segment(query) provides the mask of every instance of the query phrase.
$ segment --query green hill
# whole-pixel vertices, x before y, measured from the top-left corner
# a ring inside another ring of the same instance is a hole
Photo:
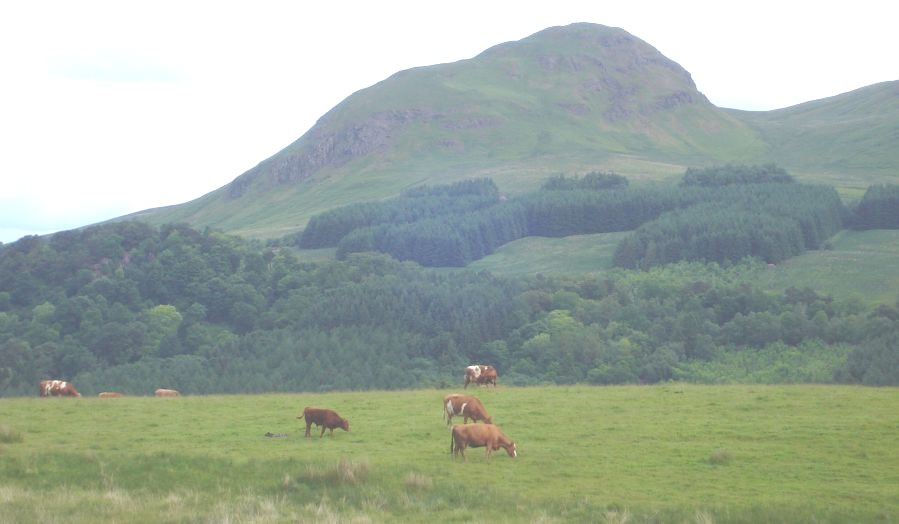
[[[895,183],[899,177],[899,150],[893,145],[899,133],[899,81],[891,81],[862,88],[852,92],[783,109],[766,112],[750,112],[728,111],[735,117],[755,128],[771,150],[759,160],[772,161],[787,167],[801,178],[850,190],[855,189],[852,195],[859,195],[867,186],[877,183]]]
[[[559,173],[579,174],[596,170],[612,170],[638,182],[674,179],[687,167],[726,163],[778,163],[803,180],[834,184],[845,197],[857,198],[869,184],[895,180],[899,154],[893,144],[899,125],[899,82],[890,82],[776,111],[750,112],[717,108],[698,91],[688,72],[647,43],[619,28],[584,23],[546,29],[522,40],[500,44],[469,60],[405,70],[354,94],[328,112],[304,136],[223,187],[188,203],[136,213],[132,215],[155,224],[178,221],[201,227],[208,226],[249,237],[274,238],[303,229],[311,216],[336,206],[394,196],[407,187],[425,183],[446,183],[470,177],[491,177],[505,193],[513,194],[534,189],[547,176]]]
[[[302,228],[311,216],[334,206],[391,196],[410,186],[423,183],[444,183],[475,176],[489,176],[507,193],[534,189],[547,175],[608,169],[640,179],[663,179],[682,172],[685,165],[751,160],[769,151],[758,131],[732,113],[713,106],[696,88],[689,73],[648,44],[621,29],[589,24],[550,28],[522,40],[498,45],[469,60],[403,71],[342,101],[298,140],[227,185],[190,203],[137,214],[154,223],[185,221],[196,226],[211,226],[247,236],[274,237]]]

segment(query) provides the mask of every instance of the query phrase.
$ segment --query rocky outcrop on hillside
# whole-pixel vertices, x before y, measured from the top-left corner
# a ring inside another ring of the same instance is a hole
[[[375,113],[365,120],[351,123],[332,131],[326,116],[311,130],[283,152],[268,159],[236,179],[229,186],[229,194],[232,198],[241,196],[252,183],[261,176],[267,176],[268,180],[275,184],[293,183],[304,180],[325,166],[339,167],[354,159],[384,150],[389,144],[391,138],[403,127],[411,122],[439,118],[441,115],[422,109],[414,108],[402,111],[387,111]]]

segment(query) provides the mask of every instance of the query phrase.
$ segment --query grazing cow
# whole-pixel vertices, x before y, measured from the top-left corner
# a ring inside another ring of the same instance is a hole
[[[100,398],[116,398],[123,397],[123,394],[118,392],[102,392],[98,394],[99,399]]]
[[[160,388],[154,391],[154,395],[157,397],[180,397],[180,392],[173,389],[168,389]]]
[[[444,415],[447,425],[450,425],[453,416],[463,416],[463,422],[467,423],[470,417],[475,423],[480,420],[488,424],[492,424],[492,419],[480,401],[476,397],[472,396],[457,394],[450,394],[445,396],[443,401]]]
[[[329,409],[323,409],[310,407],[306,407],[303,413],[303,417],[296,417],[299,419],[304,417],[306,425],[305,437],[310,437],[310,429],[313,423],[322,427],[320,438],[323,436],[326,429],[330,430],[330,434],[333,438],[333,429],[340,428],[345,431],[349,431],[349,424],[348,420],[341,417],[334,411]]]
[[[39,383],[39,396],[43,397],[54,396],[62,396],[81,397],[81,394],[77,391],[72,383],[60,380],[41,380]]]
[[[473,424],[469,425],[453,425],[450,450],[454,458],[459,454],[465,459],[464,451],[466,447],[486,447],[486,457],[489,461],[492,452],[500,448],[504,448],[510,457],[518,457],[517,445],[505,435],[499,427],[491,424]]]
[[[477,385],[488,385],[492,383],[495,388],[498,374],[493,366],[487,365],[471,365],[465,368],[464,375],[465,382],[463,387],[466,388],[470,383],[474,383]]]

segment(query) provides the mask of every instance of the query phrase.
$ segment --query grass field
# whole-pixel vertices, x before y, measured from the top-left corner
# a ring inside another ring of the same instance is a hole
[[[481,449],[469,450],[467,462],[449,456],[449,435],[441,416],[441,397],[448,391],[424,390],[186,397],[178,398],[67,399],[9,398],[0,400],[0,521],[7,522],[850,522],[894,522],[899,519],[899,389],[828,386],[704,386],[669,384],[656,386],[589,387],[585,386],[481,389],[476,392],[499,425],[519,444],[520,456],[514,460],[500,450],[488,463]],[[305,405],[332,407],[350,420],[351,431],[306,439],[297,416]]]
[[[790,287],[809,287],[820,293],[843,299],[856,298],[868,303],[895,304],[899,298],[899,272],[895,271],[899,263],[899,231],[891,230],[853,231],[843,230],[830,240],[831,249],[811,251],[785,261],[773,269],[762,265],[742,275],[744,281],[767,290],[779,292]],[[610,233],[559,238],[528,237],[506,244],[490,255],[469,265],[469,269],[488,270],[498,275],[515,276],[541,273],[547,275],[563,275],[598,274],[612,269],[612,257],[617,244],[627,233]],[[696,279],[702,279],[703,275],[697,274]]]

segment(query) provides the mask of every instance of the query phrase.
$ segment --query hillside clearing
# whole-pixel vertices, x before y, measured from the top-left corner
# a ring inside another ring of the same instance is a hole
[[[899,249],[899,230],[877,230],[863,231],[843,230],[830,240],[830,249],[810,251],[770,268],[762,264],[743,274],[740,278],[747,283],[774,292],[781,292],[789,287],[802,288],[807,287],[840,299],[857,298],[866,303],[895,304],[899,295],[899,274],[895,270]],[[612,269],[612,256],[618,241],[629,233],[607,233],[558,238],[528,237],[504,245],[494,253],[469,265],[466,269],[487,270],[499,275],[512,276],[543,274],[549,276],[596,274]],[[696,279],[701,280],[704,276],[698,272]]]

